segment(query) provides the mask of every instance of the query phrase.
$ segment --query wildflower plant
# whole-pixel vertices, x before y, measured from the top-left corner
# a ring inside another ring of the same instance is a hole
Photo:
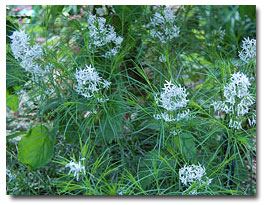
[[[197,165],[194,164],[190,165],[185,165],[180,169],[179,170],[179,175],[180,181],[185,188],[186,186],[186,190],[183,193],[183,195],[198,195],[201,189],[202,190],[207,190],[211,185],[212,179],[206,176],[206,174],[205,167],[199,164]]]
[[[76,179],[78,182],[80,178],[80,175],[85,174],[85,168],[81,163],[82,160],[78,162],[79,163],[73,161],[72,159],[68,164],[65,165],[65,168],[69,168],[69,173],[67,174],[71,175],[69,174],[73,174],[73,175]]]
[[[39,64],[38,61],[39,60],[43,57],[43,47],[37,44],[31,46],[29,42],[30,41],[29,37],[24,31],[20,30],[21,31],[16,31],[10,36],[11,42],[11,49],[13,53],[15,58],[20,62],[21,67],[25,69],[25,71],[31,73],[34,80],[37,80],[44,77],[49,73],[51,68],[48,65],[44,67]]]
[[[186,89],[178,85],[173,84],[171,81],[166,81],[163,88],[161,89],[163,90],[158,97],[156,94],[155,98],[156,104],[160,107],[162,107],[165,111],[160,114],[153,115],[155,119],[162,119],[166,121],[166,122],[179,121],[188,117],[189,113],[189,109],[186,109],[188,101],[187,98],[187,94]]]
[[[106,23],[106,19],[103,17],[97,17],[97,16],[90,13],[88,17],[87,24],[88,22],[89,40],[89,48],[94,52],[98,50],[99,49],[103,50],[104,47],[105,53],[101,55],[106,58],[110,58],[115,56],[119,51],[123,38],[116,33],[114,27]]]
[[[7,130],[6,144],[7,156],[7,195],[96,195],[100,196],[163,195],[167,196],[200,195],[256,195],[256,110],[256,41],[255,6],[129,6],[55,5],[53,6],[9,6],[7,10],[7,88],[6,92]],[[25,19],[24,13],[31,17]]]
[[[248,78],[245,74],[238,72],[232,75],[230,79],[230,82],[225,85],[223,94],[226,100],[222,101],[216,101],[212,104],[216,112],[223,112],[230,115],[229,126],[230,127],[236,129],[242,129],[242,119],[243,121],[245,115],[248,114],[251,107],[255,102],[255,99],[250,92],[250,86],[251,86],[250,82]]]
[[[241,45],[242,50],[240,51],[239,52],[239,57],[244,63],[248,63],[251,59],[252,60],[256,58],[256,39],[250,39],[248,36],[246,39],[245,37],[243,41],[242,42],[242,47]]]
[[[11,44],[11,48],[15,58],[18,60],[23,59],[25,55],[29,48],[29,36],[23,31],[15,31],[10,37],[12,40]]]
[[[185,165],[180,169],[179,170],[179,178],[181,182],[184,186],[189,186],[194,182],[201,182],[199,183],[210,185],[212,179],[210,179],[206,176],[205,167],[200,165],[201,164],[196,165],[192,164],[193,165]]]
[[[75,91],[76,89],[77,93],[83,96],[88,99],[95,95],[103,89],[108,89],[112,83],[107,80],[106,80],[99,76],[98,72],[95,69],[95,68],[90,65],[85,65],[87,66],[83,69],[80,69],[76,71],[75,76],[77,83],[76,87],[75,85]],[[99,100],[101,99],[99,98],[98,98]]]
[[[166,43],[174,39],[179,37],[180,29],[176,24],[176,17],[172,9],[168,7],[159,7],[155,13],[152,17],[149,24],[148,23],[147,28],[149,28],[150,32],[150,36],[154,38],[159,40],[162,43]]]

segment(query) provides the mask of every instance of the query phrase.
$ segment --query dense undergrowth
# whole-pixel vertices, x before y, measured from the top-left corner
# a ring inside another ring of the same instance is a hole
[[[256,190],[256,39],[256,11],[254,6],[102,6],[35,6],[31,7],[9,6],[7,13],[7,173],[7,194],[12,195],[202,195],[256,195]]]

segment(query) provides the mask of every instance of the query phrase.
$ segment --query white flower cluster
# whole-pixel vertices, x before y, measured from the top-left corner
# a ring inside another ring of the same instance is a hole
[[[160,62],[165,63],[166,62],[166,58],[164,54],[163,53],[160,57],[159,55],[159,60]]]
[[[256,39],[250,39],[248,36],[247,38],[243,38],[245,39],[241,42],[243,43],[241,47],[242,47],[242,49],[239,53],[239,57],[243,62],[247,63],[251,60],[256,57]]]
[[[121,196],[124,195],[123,191],[121,190],[116,193]]]
[[[157,99],[159,104],[160,102],[161,104],[160,106],[169,111],[172,111],[181,108],[186,107],[188,101],[186,98],[187,96],[186,89],[181,87],[182,86],[177,86],[170,81],[166,81],[165,85],[164,83],[164,88],[162,88],[163,92],[160,93],[160,97],[161,98]]]
[[[97,16],[98,15],[99,16],[103,16],[107,14],[106,9],[105,7],[98,7],[100,8],[95,8]]]
[[[80,69],[76,71],[75,76],[77,83],[76,87],[75,85],[75,91],[76,89],[77,93],[87,98],[90,98],[100,91],[100,90],[104,88],[108,89],[110,86],[111,82],[108,81],[99,76],[98,72],[96,71],[94,67],[86,65],[87,66],[83,69]],[[107,101],[107,99],[99,98],[99,100],[100,102]]]
[[[231,78],[229,83],[225,85],[224,89],[224,93],[225,101],[216,101],[212,103],[214,110],[219,112],[221,111],[226,113],[227,114],[232,114],[232,115],[237,118],[231,118],[229,123],[229,127],[237,129],[242,129],[241,123],[241,119],[240,118],[249,112],[250,106],[252,106],[255,102],[255,100],[251,94],[250,95],[249,89],[250,83],[248,77],[244,74],[240,72],[238,72],[233,74]]]
[[[20,61],[20,63],[21,67],[25,69],[25,71],[30,72],[33,76],[35,80],[42,78],[47,75],[50,71],[50,66],[43,67],[36,62],[43,56],[43,51],[41,46],[40,45],[36,45],[30,46],[29,40],[30,40],[28,35],[23,31],[16,31],[10,36],[11,40],[11,49],[13,53],[15,58]]]
[[[16,31],[10,36],[11,42],[11,49],[13,53],[15,58],[18,60],[20,60],[24,58],[26,53],[28,50],[30,46],[29,43],[29,36],[23,31]]]
[[[250,118],[248,120],[250,126],[253,127],[256,125],[256,109],[252,114]]]
[[[174,84],[170,81],[166,81],[165,85],[164,83],[164,88],[162,88],[163,91],[161,92],[159,97],[155,96],[155,100],[158,106],[163,107],[166,111],[166,112],[159,114],[154,115],[155,120],[156,119],[162,119],[168,122],[177,121],[179,121],[185,118],[189,115],[189,110],[180,110],[186,107],[188,102],[187,97],[186,89],[181,87]]]
[[[171,133],[170,134],[174,136],[176,136],[181,132],[178,130],[173,130],[169,132]]]
[[[212,179],[209,179],[206,175],[205,171],[205,167],[200,165],[201,164],[196,165],[192,164],[193,165],[185,165],[180,169],[179,170],[179,178],[181,182],[184,186],[188,186],[190,185],[194,182],[199,182],[202,184],[204,184],[208,185],[211,183]]]
[[[7,168],[6,171],[6,175],[9,182],[16,179],[16,175],[11,172],[12,171]]]
[[[81,166],[81,161],[80,161],[77,163],[71,160],[68,164],[65,165],[65,168],[69,168],[70,169],[68,175],[69,173],[69,175],[73,173],[74,177],[76,177],[77,182],[79,179],[79,175],[81,174],[85,174],[85,168],[82,164]]]
[[[179,36],[180,28],[175,25],[176,23],[176,17],[174,14],[174,13],[171,8],[167,7],[166,7],[162,9],[160,8],[154,15],[152,19],[151,17],[151,21],[147,26],[150,30],[150,35],[154,38],[156,38],[160,40],[160,42],[165,43]]]
[[[108,51],[103,55],[103,57],[108,58],[115,56],[118,52],[121,46],[123,39],[122,37],[117,35],[115,31],[113,26],[106,24],[106,19],[102,17],[98,17],[95,15],[90,14],[87,23],[88,21],[89,39],[89,47],[93,50],[97,49],[98,48],[105,48],[103,49]]]

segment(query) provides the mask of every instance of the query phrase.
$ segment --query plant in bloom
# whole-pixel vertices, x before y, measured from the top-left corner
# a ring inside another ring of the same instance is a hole
[[[252,127],[254,127],[256,124],[256,110],[254,110],[251,116],[249,117],[251,118],[248,118],[249,125]]]
[[[205,167],[199,164],[197,165],[194,164],[190,165],[185,165],[180,169],[179,170],[179,178],[181,182],[184,186],[189,186],[194,182],[201,182],[199,183],[204,184],[208,185],[211,183],[212,179],[210,179],[206,176]]]
[[[81,163],[81,161],[80,161],[77,163],[71,160],[68,164],[65,165],[65,168],[69,168],[70,169],[68,174],[71,175],[69,174],[73,174],[73,175],[76,179],[78,182],[80,174],[85,174],[85,168]]]
[[[189,115],[189,110],[184,108],[186,107],[188,102],[186,89],[178,85],[173,84],[171,81],[166,81],[165,85],[164,83],[164,88],[162,88],[163,91],[161,92],[159,98],[156,94],[155,98],[156,104],[166,110],[165,111],[164,113],[154,115],[155,120],[156,119],[162,119],[168,122],[177,121],[178,121],[185,118]]]
[[[243,41],[242,42],[242,49],[239,53],[239,57],[243,62],[247,63],[251,60],[256,57],[256,39],[250,39],[248,36],[246,39],[245,37]]]
[[[16,31],[10,36],[11,42],[11,49],[13,53],[15,58],[20,62],[21,67],[25,69],[25,71],[29,72],[32,74],[34,81],[38,80],[44,77],[50,72],[51,68],[52,67],[48,66],[43,67],[36,62],[43,57],[43,50],[41,46],[40,45],[36,45],[30,46],[29,39],[30,41],[29,37],[24,31],[20,30],[21,31]]]
[[[104,49],[107,53],[104,53],[103,57],[110,58],[116,55],[118,52],[121,46],[123,39],[122,37],[117,35],[115,31],[113,26],[106,24],[106,19],[103,17],[98,17],[95,15],[89,14],[88,21],[87,19],[88,24],[89,36],[89,46],[94,52],[96,48],[100,48]]]
[[[216,101],[212,103],[213,106],[215,111],[219,112],[223,112],[230,115],[229,127],[237,129],[242,129],[242,117],[248,113],[250,109],[251,106],[255,103],[255,99],[251,94],[249,91],[250,83],[248,77],[244,74],[240,72],[236,72],[238,73],[234,73],[230,79],[230,82],[225,85],[224,90],[224,94],[225,100],[223,101]]]
[[[146,27],[150,29],[150,35],[154,38],[158,39],[161,43],[165,43],[179,36],[180,28],[176,26],[176,15],[175,17],[173,10],[168,7],[163,8],[159,7],[158,11],[155,13],[151,19],[150,23]]]
[[[159,61],[163,63],[166,62],[166,58],[164,54],[163,54],[159,57]]]
[[[106,9],[103,7],[99,7],[101,8],[95,8],[96,12],[96,13],[98,16],[102,16],[106,15]]]
[[[14,55],[15,59],[19,60],[24,59],[25,55],[27,52],[30,46],[29,43],[29,37],[24,31],[20,30],[21,31],[16,31],[10,36],[11,42],[11,49]]]
[[[204,195],[256,195],[256,148],[257,144],[256,127],[256,41],[255,6],[164,6],[145,5],[141,6],[78,5],[44,6],[11,6],[7,10],[7,28],[8,38],[6,54],[6,112],[7,183],[6,190],[8,195],[104,195],[115,195],[119,197],[131,195]],[[229,29],[231,23],[225,16],[237,17],[238,13],[243,18],[237,18],[233,30]],[[25,14],[31,18],[13,18]],[[30,167],[36,171],[32,172],[25,167]],[[18,31],[12,29],[19,25]],[[39,136],[44,140],[35,140]],[[50,16],[52,10],[57,12]]]
[[[76,87],[75,85],[75,91],[76,89],[77,93],[89,99],[101,90],[104,89],[108,89],[110,86],[111,82],[108,81],[99,76],[99,75],[95,68],[90,65],[86,65],[84,69],[80,69],[76,71],[75,76],[77,83]],[[107,101],[107,99],[98,98],[100,102]]]

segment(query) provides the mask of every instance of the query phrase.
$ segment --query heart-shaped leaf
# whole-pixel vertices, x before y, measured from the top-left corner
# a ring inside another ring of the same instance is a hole
[[[53,155],[54,142],[48,129],[48,128],[43,125],[37,125],[30,130],[27,135],[23,136],[18,146],[18,158],[20,162],[28,166],[33,169],[36,169],[43,166],[48,163],[51,159]]]

